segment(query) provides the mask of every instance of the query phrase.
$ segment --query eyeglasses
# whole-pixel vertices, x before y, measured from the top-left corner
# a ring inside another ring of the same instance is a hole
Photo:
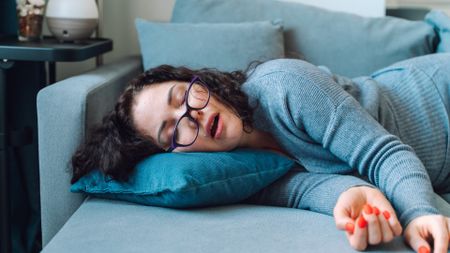
[[[193,110],[201,110],[205,108],[209,102],[210,96],[210,92],[207,86],[202,82],[198,76],[194,76],[189,85],[186,91],[184,96],[184,100],[186,104],[186,111],[178,120],[175,125],[173,133],[171,140],[171,145],[167,152],[172,152],[175,148],[180,147],[186,147],[192,145],[196,140],[198,136],[199,130],[199,124],[196,119],[193,118],[190,113]]]

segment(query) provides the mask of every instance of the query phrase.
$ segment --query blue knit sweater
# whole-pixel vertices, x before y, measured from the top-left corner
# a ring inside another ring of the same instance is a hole
[[[424,215],[439,213],[433,201],[433,187],[440,192],[450,192],[450,169],[448,155],[449,121],[447,112],[449,108],[450,72],[450,53],[417,58],[399,63],[377,72],[371,76],[350,79],[334,75],[324,67],[317,67],[302,60],[283,59],[270,61],[260,65],[252,72],[243,87],[244,92],[249,96],[250,104],[256,107],[254,118],[256,128],[270,132],[282,147],[287,152],[310,173],[304,173],[302,185],[298,190],[302,191],[298,207],[331,214],[339,194],[352,186],[367,184],[363,179],[375,185],[384,192],[395,208],[401,223],[405,227],[413,218]],[[359,178],[347,175],[355,175]]]

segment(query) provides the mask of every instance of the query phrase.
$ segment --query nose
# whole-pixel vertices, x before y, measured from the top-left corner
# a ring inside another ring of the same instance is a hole
[[[196,121],[199,126],[200,127],[202,123],[201,124],[201,120],[203,113],[202,111],[192,110],[189,112],[192,118]],[[195,122],[189,121],[189,126],[194,129],[196,126]]]
[[[191,117],[193,117],[198,123],[199,121],[199,117],[200,119],[203,115],[203,111],[201,110],[191,110],[190,113]]]

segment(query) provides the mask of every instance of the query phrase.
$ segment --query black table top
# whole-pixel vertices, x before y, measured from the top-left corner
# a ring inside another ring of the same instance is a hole
[[[65,61],[69,62],[74,61],[80,61],[88,59],[112,50],[113,46],[112,40],[103,38],[94,38],[73,42],[60,42],[53,37],[45,37],[45,35],[41,41],[31,42],[26,42],[18,41],[17,37],[7,36],[9,37],[0,37],[0,59],[14,60],[19,61],[48,61],[50,62]]]

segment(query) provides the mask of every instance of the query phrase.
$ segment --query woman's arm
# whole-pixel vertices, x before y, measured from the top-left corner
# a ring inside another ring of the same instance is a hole
[[[333,210],[340,195],[351,187],[362,186],[374,187],[373,185],[357,177],[345,175],[325,174],[312,173],[308,172],[299,165],[291,170],[279,179],[252,196],[245,201],[256,204],[263,204],[309,210],[331,216],[333,216]]]
[[[440,214],[433,202],[433,189],[428,175],[422,163],[416,155],[411,147],[402,143],[398,137],[391,134],[365,111],[358,102],[328,75],[315,66],[303,61],[293,60],[279,60],[277,70],[260,77],[259,80],[265,83],[260,85],[265,93],[272,91],[270,105],[265,101],[266,97],[260,99],[261,105],[269,114],[274,126],[273,131],[278,131],[273,135],[278,137],[288,131],[293,132],[301,144],[295,147],[298,156],[303,165],[308,169],[317,167],[330,173],[340,173],[338,160],[345,162],[351,169],[355,169],[380,189],[394,206],[404,227],[413,219],[421,215]],[[322,154],[321,150],[328,150],[337,159],[328,158],[328,164],[321,162],[326,159]],[[281,140],[286,148],[293,148],[287,146],[286,140]],[[294,125],[295,129],[280,129]]]
[[[344,175],[324,174],[320,174],[307,172],[303,168],[299,167],[291,170],[282,177],[244,201],[245,203],[256,204],[271,205],[303,209],[314,211],[329,215],[334,215],[337,228],[346,231],[347,238],[351,246],[358,250],[364,250],[369,244],[374,245],[388,242],[393,240],[394,236],[400,236],[402,229],[393,208],[381,192],[375,187],[363,180],[356,177]],[[374,208],[374,212],[363,214],[363,211],[367,204]],[[387,220],[385,215],[389,215]],[[378,213],[375,210],[377,207]]]

